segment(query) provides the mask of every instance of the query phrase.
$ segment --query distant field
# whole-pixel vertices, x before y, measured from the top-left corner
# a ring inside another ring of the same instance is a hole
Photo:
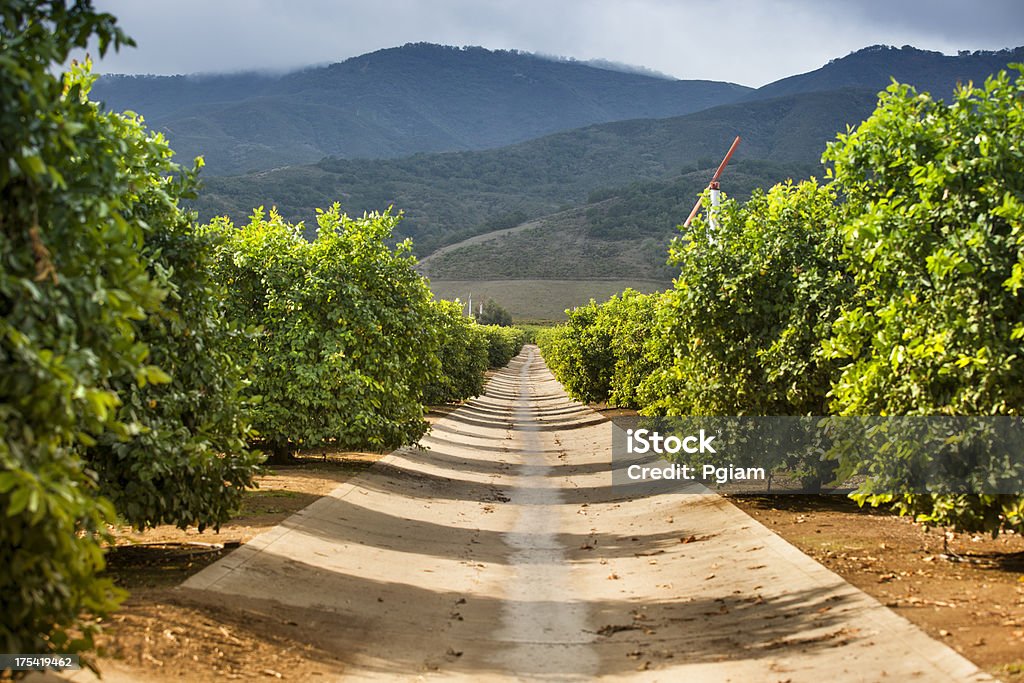
[[[603,301],[627,288],[645,292],[653,292],[671,287],[670,283],[647,280],[527,280],[432,280],[430,286],[436,297],[450,300],[457,298],[466,303],[471,294],[475,307],[487,299],[492,299],[511,313],[516,320],[565,320],[565,309],[585,304],[592,298],[598,301]]]

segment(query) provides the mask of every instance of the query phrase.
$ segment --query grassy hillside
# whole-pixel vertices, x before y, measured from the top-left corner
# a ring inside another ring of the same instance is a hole
[[[547,278],[553,279],[637,278],[669,282],[678,270],[666,264],[668,243],[678,232],[677,227],[687,216],[696,198],[706,185],[712,168],[683,174],[668,181],[637,182],[625,187],[595,190],[583,206],[541,218],[509,231],[498,231],[447,247],[421,261],[421,270],[431,278],[448,279],[470,278],[491,279]],[[745,199],[756,187],[767,187],[786,178],[800,178],[820,173],[822,167],[811,164],[780,164],[756,161],[740,161],[730,166],[724,177],[723,187],[729,195]]]
[[[414,44],[359,56],[337,64],[282,75],[250,74],[155,77],[110,76],[99,79],[92,94],[115,110],[132,109],[145,115],[150,125],[167,133],[179,154],[187,158],[204,153],[210,175],[243,173],[291,164],[311,163],[329,155],[344,158],[392,158],[423,152],[493,148],[589,124],[635,118],[660,118],[688,113],[738,99],[751,89],[722,82],[676,80],[652,75],[609,70],[577,62],[553,60],[519,52]]]
[[[576,280],[521,279],[517,280],[432,280],[430,286],[436,297],[452,300],[457,298],[466,303],[471,294],[476,309],[478,303],[488,300],[493,300],[511,313],[516,321],[560,321],[565,319],[565,309],[586,304],[592,298],[598,301],[604,301],[627,288],[631,288],[644,292],[660,291],[670,286],[668,282],[635,279]]]
[[[476,235],[584,204],[594,190],[645,181],[669,181],[683,173],[714,167],[737,133],[744,137],[734,162],[761,160],[779,164],[817,164],[826,141],[867,116],[876,104],[874,91],[841,90],[723,106],[681,117],[656,120],[634,120],[586,127],[495,150],[421,155],[392,160],[325,160],[319,163],[233,177],[210,177],[195,206],[204,218],[225,213],[240,221],[257,205],[276,205],[287,219],[313,221],[315,209],[337,200],[352,214],[394,205],[406,212],[401,233],[414,238],[419,255]],[[706,185],[706,175],[690,187]]]

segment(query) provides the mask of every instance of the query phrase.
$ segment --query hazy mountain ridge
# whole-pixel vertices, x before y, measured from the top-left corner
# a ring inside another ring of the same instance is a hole
[[[1024,62],[1024,46],[996,51],[964,51],[954,56],[907,46],[900,47],[875,45],[854,52],[844,57],[834,59],[816,70],[782,79],[766,85],[747,95],[748,100],[851,87],[885,89],[893,79],[912,85],[919,91],[926,91],[941,99],[948,99],[958,81],[966,85],[970,80],[979,85],[991,74],[1005,68],[1010,62]]]
[[[280,75],[256,74],[193,76],[105,76],[96,83],[93,95],[115,110],[132,109],[145,115],[150,126],[167,133],[180,156],[206,155],[209,175],[255,171],[287,164],[312,162],[328,156],[347,158],[394,158],[414,153],[493,148],[591,124],[633,118],[665,118],[740,99],[750,88],[714,81],[682,81],[574,61],[555,60],[519,52],[412,44],[363,55],[335,64]]]
[[[279,77],[249,75],[250,98],[221,105],[214,116],[207,114],[222,77],[196,78],[200,104],[183,106],[175,114],[199,145],[227,137],[240,141],[228,147],[237,164],[254,155],[273,170],[220,178],[205,174],[206,186],[196,204],[202,218],[226,214],[242,222],[255,205],[276,206],[287,219],[312,223],[315,209],[339,200],[350,214],[394,206],[405,213],[400,235],[412,237],[421,256],[471,237],[537,220],[540,226],[504,239],[455,248],[429,263],[429,274],[446,278],[556,277],[626,276],[665,277],[664,246],[735,134],[744,138],[725,181],[725,190],[741,198],[755,187],[821,172],[819,160],[826,143],[870,114],[891,76],[946,98],[958,82],[980,81],[1012,61],[1024,61],[1024,48],[948,56],[911,48],[870,47],[830,62],[818,70],[784,79],[754,91],[740,89],[736,101],[676,117],[631,119],[584,126],[493,149],[397,156],[409,140],[427,146],[464,145],[460,127],[467,113],[451,121],[446,109],[461,91],[485,92],[503,79],[513,82],[533,79],[540,88],[560,93],[532,105],[543,110],[571,90],[577,103],[588,101],[580,96],[618,83],[619,92],[646,90],[659,94],[644,104],[666,97],[664,88],[690,87],[692,83],[604,71],[569,60],[551,60],[519,53],[414,45],[365,55],[340,64]],[[321,147],[344,139],[382,142],[397,158],[321,158]],[[380,86],[357,119],[338,117],[336,103],[352,103],[351,93],[319,87],[329,81]],[[316,164],[291,165],[272,136],[276,126],[302,131],[288,151],[318,159]],[[406,81],[429,66],[436,79],[429,84],[432,93],[410,113],[411,89],[428,85]],[[591,104],[605,116],[624,114],[602,99]],[[502,85],[504,101],[518,91]],[[171,143],[181,150],[177,131],[171,130]],[[523,111],[510,109],[505,116],[515,120]]]

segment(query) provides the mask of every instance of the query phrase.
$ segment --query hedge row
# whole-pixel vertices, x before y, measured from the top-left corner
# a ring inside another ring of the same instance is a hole
[[[487,354],[489,367],[493,369],[504,367],[521,351],[526,339],[526,334],[521,328],[495,325],[483,325],[478,327],[485,338],[487,346]]]
[[[441,363],[441,372],[437,381],[428,387],[425,397],[426,403],[432,405],[458,402],[480,394],[483,390],[485,370],[505,367],[521,350],[525,339],[525,332],[517,328],[494,325],[480,325],[462,314],[462,307],[456,303],[444,301],[435,302],[437,320],[435,324],[441,332],[442,342],[438,353]]]
[[[326,443],[341,448],[385,448],[413,442],[425,432],[424,401],[453,401],[479,393],[486,367],[506,364],[523,344],[519,333],[475,325],[451,304],[434,301],[424,279],[414,272],[409,242],[390,245],[397,217],[388,213],[349,218],[335,206],[318,214],[318,236],[311,243],[276,214],[257,211],[248,225],[237,228],[224,219],[201,227],[180,202],[194,196],[197,170],[174,165],[168,143],[135,116],[107,112],[87,98],[93,79],[88,64],[74,65],[62,78],[54,75],[74,49],[85,49],[93,36],[100,53],[128,42],[110,15],[96,13],[90,5],[8,0],[0,11],[0,224],[0,478],[0,651],[11,653],[84,652],[92,649],[100,621],[124,596],[107,578],[100,578],[109,526],[126,522],[140,528],[165,523],[216,527],[227,520],[264,459],[258,448],[280,453]]]
[[[349,218],[336,206],[318,213],[318,228],[315,240],[304,239],[302,225],[290,225],[274,212],[255,211],[248,225],[235,227],[226,219],[215,220],[206,230],[222,239],[216,262],[217,279],[228,286],[227,315],[252,331],[235,337],[235,355],[251,364],[251,382],[244,394],[253,401],[251,417],[263,448],[282,456],[298,449],[330,444],[342,449],[390,448],[417,440],[427,428],[423,418],[423,393],[441,371],[437,353],[441,340],[427,283],[414,270],[410,242],[387,246],[399,218],[388,213]]]
[[[164,138],[148,131],[137,117],[105,112],[87,97],[93,78],[87,65],[73,65],[64,78],[55,77],[49,66],[66,63],[72,48],[85,48],[90,35],[97,36],[100,54],[127,41],[110,16],[96,13],[88,6],[13,0],[3,5],[0,27],[0,140],[0,213],[4,227],[0,240],[0,355],[5,369],[0,375],[0,596],[0,648],[5,652],[74,652],[90,649],[100,620],[123,596],[108,579],[96,578],[104,566],[102,546],[109,525],[122,520],[140,527],[160,523],[218,525],[251,481],[260,457],[245,443],[251,433],[244,405],[238,399],[245,373],[229,353],[234,328],[222,323],[225,292],[208,269],[214,246],[178,204],[193,193],[195,171],[176,167]]]
[[[755,192],[748,202],[724,201],[714,229],[699,220],[671,245],[670,256],[681,272],[670,292],[646,296],[632,292],[570,312],[568,324],[538,336],[544,358],[571,395],[580,400],[634,407],[649,415],[994,415],[1021,416],[1024,411],[1024,163],[1020,153],[1024,135],[1024,75],[998,74],[980,88],[962,88],[948,105],[897,84],[882,94],[877,111],[856,130],[830,144],[824,156],[833,180],[823,186],[813,179]],[[917,450],[913,462],[891,462],[873,469],[854,497],[863,503],[890,504],[924,522],[995,533],[1008,529],[1024,531],[1024,495],[917,494],[897,473],[925,469],[928,455]],[[1021,474],[989,457],[975,476],[1008,481]],[[896,453],[879,456],[892,459],[910,457]]]

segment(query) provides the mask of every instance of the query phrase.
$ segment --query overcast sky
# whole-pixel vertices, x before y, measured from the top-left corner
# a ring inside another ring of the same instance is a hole
[[[783,77],[816,69],[830,60],[871,44],[906,45],[949,53],[964,49],[996,49],[1024,45],[1024,2],[1018,0],[395,0],[176,0],[94,0],[97,9],[113,13],[138,44],[100,62],[99,72],[172,74],[257,69],[288,70],[314,64],[330,63],[382,48],[418,41],[519,50],[582,59],[602,59],[646,67],[679,78],[703,78],[759,86]]]

